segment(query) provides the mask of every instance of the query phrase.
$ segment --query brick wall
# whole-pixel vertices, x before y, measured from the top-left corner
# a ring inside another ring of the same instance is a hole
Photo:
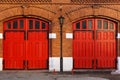
[[[11,19],[18,17],[22,17],[22,15],[28,16],[31,17],[35,17],[49,20],[53,23],[51,25],[50,23],[51,31],[49,32],[56,33],[57,38],[50,41],[51,42],[50,46],[51,48],[50,53],[55,57],[59,56],[60,52],[60,36],[59,31],[60,31],[58,19],[59,16],[62,15],[65,17],[65,21],[63,27],[63,56],[68,57],[72,56],[72,39],[66,39],[65,36],[66,33],[72,33],[72,23],[78,20],[89,17],[98,17],[105,18],[116,21],[116,22],[120,24],[118,21],[120,20],[120,5],[117,4],[111,5],[92,5],[91,4],[87,5],[83,4],[85,5],[80,4],[82,5],[72,3],[66,4],[60,3],[62,4],[57,3],[45,4],[26,4],[8,4],[3,3],[5,4],[0,4],[0,30],[1,34],[3,31],[3,22],[8,20]],[[0,40],[0,56],[1,58],[3,54],[2,41],[3,40]],[[119,24],[117,29],[119,33],[120,31],[120,25]],[[62,12],[60,12],[60,8],[62,8]],[[119,56],[120,55],[120,51],[118,51]],[[68,0],[66,0],[67,3]],[[119,44],[120,42],[120,41],[118,42]],[[119,47],[118,48],[119,50]]]

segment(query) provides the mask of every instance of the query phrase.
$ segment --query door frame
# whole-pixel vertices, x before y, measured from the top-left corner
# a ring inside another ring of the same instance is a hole
[[[119,43],[118,37],[117,39],[119,27],[118,26],[120,25],[118,20],[108,17],[104,16],[93,16],[89,15],[91,16],[85,16],[78,19],[78,17],[76,20],[72,21],[72,25],[73,35],[73,40],[74,38],[74,32],[78,30],[74,30],[74,23],[79,22],[77,21],[81,21],[87,19],[103,19],[114,22],[116,25],[115,35],[116,43],[116,58],[115,65],[116,63],[115,67],[115,71],[118,67],[117,65],[118,63],[118,59],[117,59],[119,56],[119,47],[117,43]],[[73,70],[74,68],[74,57],[73,59]],[[100,69],[101,71],[101,69],[102,68],[97,68],[98,71]],[[72,58],[73,56],[73,50],[72,52]],[[72,45],[73,47],[73,43],[72,41]],[[106,69],[102,69],[103,70],[104,70]],[[95,28],[94,30],[96,30]],[[94,70],[96,70],[95,68]],[[114,70],[113,68],[112,70]],[[72,47],[72,49],[73,49],[73,48]],[[76,70],[77,70],[77,69],[76,68]],[[88,70],[89,70],[89,69],[88,68]]]
[[[40,20],[48,23],[47,37],[48,36],[48,38],[47,38],[48,40],[47,41],[48,41],[48,59],[47,59],[47,64],[46,65],[47,65],[47,69],[46,70],[48,70],[49,69],[49,57],[50,57],[50,52],[51,50],[50,50],[50,39],[49,39],[49,33],[51,29],[50,24],[49,23],[51,23],[51,21],[45,18],[42,17],[36,17],[36,16],[28,16],[28,17],[20,16],[19,17],[17,16],[9,19],[4,20],[4,22],[3,22],[3,42],[5,39],[6,32],[10,32],[13,31],[13,32],[17,32],[20,31],[20,32],[24,32],[25,36],[24,36],[24,39],[25,39],[25,37],[28,32],[26,33],[26,31],[23,30],[6,30],[4,28],[5,25],[4,26],[5,22],[8,22],[8,21],[13,21],[18,19],[29,19],[29,18],[36,19],[36,20]],[[4,57],[3,57],[3,70],[18,70],[18,69],[4,69],[4,66],[5,64],[4,64],[5,63]],[[3,45],[3,56],[4,56],[4,42],[2,44]],[[32,69],[28,69],[28,70],[32,70]],[[26,20],[25,20],[25,23],[26,23]],[[22,70],[24,70],[23,68]],[[27,22],[28,23],[28,22]],[[26,24],[25,24],[26,25]],[[28,30],[29,31],[29,30]],[[44,31],[43,32],[44,32]],[[52,55],[52,54],[51,54]],[[21,70],[21,69],[20,69]],[[40,70],[41,70],[41,69]]]

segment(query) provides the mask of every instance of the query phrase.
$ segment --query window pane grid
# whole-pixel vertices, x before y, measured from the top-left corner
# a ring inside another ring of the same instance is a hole
[[[92,21],[92,20],[88,20],[88,29],[92,29],[92,24],[93,26]]]
[[[87,19],[78,21],[75,23],[74,23],[73,27],[75,28],[73,29],[80,30],[91,30],[95,29],[102,30],[111,30],[115,29],[115,23],[109,20],[103,19],[98,19],[100,18],[96,19],[94,19],[90,18],[92,19]]]
[[[102,27],[102,20],[98,20],[97,23],[98,30],[99,29],[103,28]]]
[[[40,22],[39,21],[35,21],[35,29],[40,29]]]
[[[43,21],[42,23],[42,29],[45,29],[46,27],[46,25]]]
[[[110,29],[114,29],[114,24],[112,23],[110,23]]]
[[[108,29],[108,21],[104,21],[104,29]]]
[[[8,22],[7,25],[7,29],[11,29],[11,22]]]
[[[86,21],[82,21],[82,29],[86,29]]]
[[[13,21],[13,29],[17,29],[18,27],[18,21],[16,20],[17,21]]]
[[[23,29],[24,25],[24,21],[22,20],[20,20],[20,29]]]
[[[77,23],[76,24],[76,29],[80,29],[80,22],[79,22]]]
[[[33,29],[33,20],[29,20],[29,29]]]

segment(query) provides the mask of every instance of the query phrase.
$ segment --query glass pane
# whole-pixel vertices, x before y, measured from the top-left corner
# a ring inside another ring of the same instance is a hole
[[[104,21],[104,29],[108,29],[108,21]]]
[[[39,21],[35,21],[35,29],[40,29],[40,22]]]
[[[13,29],[17,29],[18,28],[18,24],[17,20],[15,21],[13,21]]]
[[[112,23],[110,23],[110,29],[114,29],[114,24]]]
[[[7,29],[10,29],[11,27],[11,23],[9,21],[7,24]]]
[[[45,29],[46,27],[46,25],[43,21],[42,23],[42,29]]]
[[[77,23],[76,24],[76,29],[80,29],[80,22],[79,22]]]
[[[92,20],[88,20],[88,29],[92,29]]]
[[[86,21],[82,21],[82,29],[86,29]]]
[[[97,25],[98,29],[101,29],[102,27],[102,21],[100,20],[96,21],[98,22]]]
[[[24,25],[24,21],[22,20],[20,20],[20,29],[23,29]]]
[[[29,29],[33,29],[33,20],[29,20]]]

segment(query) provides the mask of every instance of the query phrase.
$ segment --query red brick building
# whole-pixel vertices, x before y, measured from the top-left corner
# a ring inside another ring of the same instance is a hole
[[[102,69],[103,70],[109,69],[116,70],[120,71],[120,49],[119,44],[120,44],[119,40],[120,36],[120,1],[118,0],[1,0],[0,3],[0,59],[0,70],[12,69],[43,69],[52,71],[53,70],[60,71],[61,67],[65,71],[71,71],[72,69],[77,70],[85,69],[96,70]],[[60,15],[64,17],[64,22],[62,26],[62,47],[61,44],[61,39],[59,19]],[[61,62],[60,57],[62,57],[62,61]]]

